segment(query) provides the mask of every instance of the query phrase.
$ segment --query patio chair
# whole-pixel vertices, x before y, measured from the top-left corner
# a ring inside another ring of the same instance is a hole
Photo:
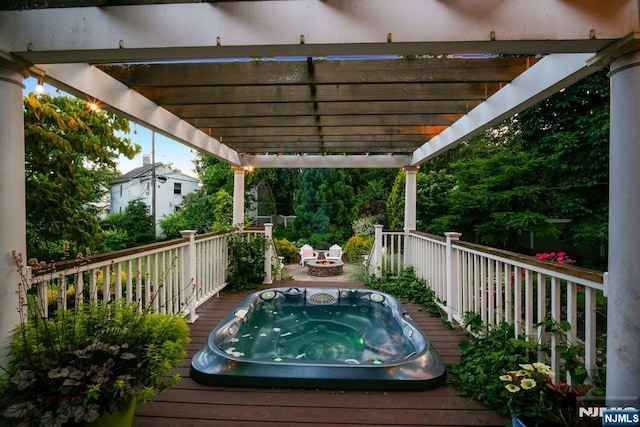
[[[317,260],[319,254],[315,251],[313,249],[310,245],[306,244],[301,247],[300,252],[300,264],[305,266],[305,262],[308,261],[313,260]]]
[[[343,251],[341,247],[336,244],[334,244],[325,255],[325,259],[329,260],[333,260],[340,261],[342,260]]]

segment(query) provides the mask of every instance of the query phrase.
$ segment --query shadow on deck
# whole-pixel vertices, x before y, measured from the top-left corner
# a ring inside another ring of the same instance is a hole
[[[456,390],[448,384],[431,390],[406,392],[400,391],[327,390],[307,389],[281,389],[210,386],[199,385],[188,376],[191,358],[205,343],[209,334],[222,318],[250,292],[233,294],[222,291],[220,298],[209,301],[198,310],[199,318],[191,327],[191,341],[187,356],[177,371],[184,377],[176,387],[157,396],[154,402],[137,407],[134,426],[166,426],[187,427],[208,426],[243,427],[255,426],[288,427],[298,426],[319,427],[430,426],[468,426],[472,425],[505,426],[508,421],[494,411],[460,396]],[[447,364],[458,361],[460,354],[458,343],[466,339],[463,335],[444,326],[441,319],[431,316],[418,304],[404,304],[408,313],[429,338],[432,345]],[[361,283],[334,281],[318,281],[312,286],[331,287],[364,287]],[[298,280],[275,282],[272,287],[300,285],[301,278],[294,275]]]

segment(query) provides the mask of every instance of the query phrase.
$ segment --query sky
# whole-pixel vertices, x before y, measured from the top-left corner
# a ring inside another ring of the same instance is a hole
[[[193,160],[196,156],[196,152],[185,145],[157,133],[155,134],[155,161],[170,164],[174,169],[178,169],[183,173],[190,176],[197,177]],[[130,133],[122,136],[130,139],[132,143],[139,144],[142,148],[140,153],[130,160],[123,156],[118,159],[118,169],[122,174],[126,173],[135,168],[143,165],[143,155],[152,155],[152,131],[138,124],[130,123]],[[34,91],[37,84],[37,79],[31,77],[24,80],[25,88],[23,92],[26,95],[30,92]],[[45,84],[45,90],[47,93],[56,94],[57,88]]]

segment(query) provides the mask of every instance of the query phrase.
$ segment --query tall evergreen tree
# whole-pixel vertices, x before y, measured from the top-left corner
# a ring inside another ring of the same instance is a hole
[[[295,205],[295,211],[296,217],[295,226],[301,236],[310,237],[327,242],[345,242],[351,233],[351,224],[353,220],[353,206],[354,192],[349,181],[349,177],[345,171],[340,169],[305,169],[301,175]]]

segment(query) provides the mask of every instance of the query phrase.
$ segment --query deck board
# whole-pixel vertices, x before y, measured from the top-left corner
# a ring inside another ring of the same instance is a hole
[[[209,301],[198,310],[199,319],[191,326],[191,342],[188,347],[188,355],[176,370],[183,377],[176,387],[157,396],[153,402],[137,406],[134,427],[162,427],[166,426],[185,427],[216,426],[233,427],[291,427],[295,426],[308,427],[469,426],[475,425],[506,426],[507,420],[484,406],[463,397],[449,384],[428,391],[382,391],[261,388],[209,386],[198,384],[189,377],[191,358],[204,344],[209,334],[222,318],[250,292],[234,294],[222,291],[220,298]],[[460,353],[458,344],[468,338],[457,331],[447,328],[439,318],[430,316],[421,305],[404,303],[407,312],[429,338],[433,346],[447,364],[459,361]],[[295,282],[279,282],[272,286],[289,286],[362,287],[362,283],[324,282],[315,284]]]

